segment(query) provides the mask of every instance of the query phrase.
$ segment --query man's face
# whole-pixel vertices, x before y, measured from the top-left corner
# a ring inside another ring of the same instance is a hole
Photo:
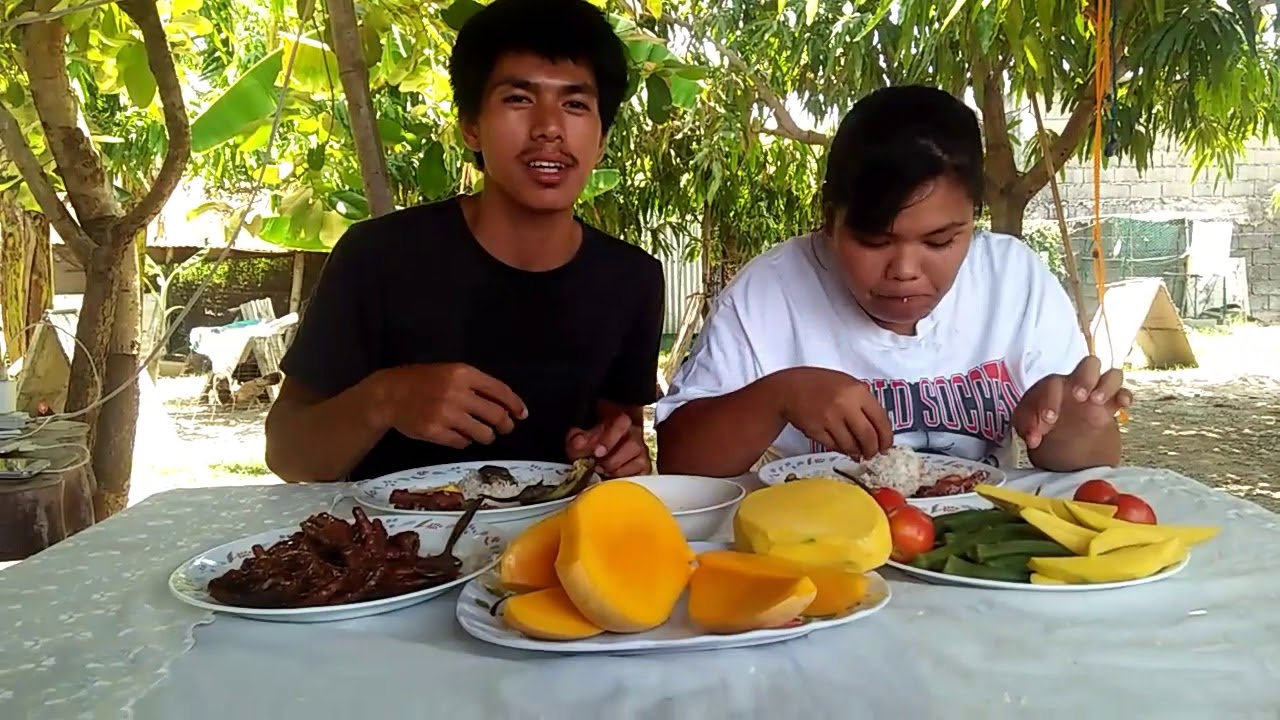
[[[483,154],[487,186],[494,186],[518,204],[537,212],[563,211],[573,207],[603,153],[604,145],[594,74],[589,67],[566,61],[554,62],[526,52],[500,56],[489,79],[477,118],[463,123],[464,136],[469,147]]]
[[[921,186],[885,233],[860,237],[845,225],[844,209],[836,211],[831,230],[832,243],[847,285],[862,309],[882,326],[903,334],[913,334],[917,322],[927,316],[951,287],[968,250],[974,231],[973,203],[959,183],[948,177],[940,177]]]

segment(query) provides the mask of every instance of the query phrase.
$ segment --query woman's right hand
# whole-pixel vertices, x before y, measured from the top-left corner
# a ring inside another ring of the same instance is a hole
[[[886,411],[865,383],[843,372],[817,367],[800,367],[781,371],[782,411],[784,419],[811,439],[857,459],[869,458],[890,448],[893,443],[893,432]]]

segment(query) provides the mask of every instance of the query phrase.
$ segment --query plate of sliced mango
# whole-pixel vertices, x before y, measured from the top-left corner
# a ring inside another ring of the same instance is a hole
[[[717,543],[687,541],[674,517],[658,497],[644,486],[624,480],[612,480],[588,488],[561,511],[540,520],[511,540],[494,570],[467,583],[459,597],[455,614],[462,629],[481,641],[505,647],[563,654],[595,653],[617,655],[706,650],[753,646],[785,641],[866,618],[886,606],[892,595],[888,584],[877,572],[864,572],[848,563],[816,565]],[[754,504],[744,501],[748,518]]]
[[[1038,496],[1003,487],[979,485],[975,491],[992,504],[992,508],[971,508],[933,516],[934,542],[932,549],[915,555],[907,561],[891,560],[887,564],[907,574],[937,584],[1038,592],[1074,592],[1107,590],[1147,584],[1170,578],[1185,568],[1190,560],[1190,548],[1210,540],[1218,534],[1219,528],[1210,526],[1182,526],[1132,522],[1116,518],[1117,507],[1112,505]]]

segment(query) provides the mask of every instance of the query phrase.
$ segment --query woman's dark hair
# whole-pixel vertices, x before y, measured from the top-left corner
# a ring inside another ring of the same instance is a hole
[[[973,201],[975,216],[981,212],[984,188],[983,143],[976,114],[960,100],[942,90],[926,86],[911,85],[882,88],[860,99],[842,120],[829,150],[822,192],[823,209],[829,223],[836,207],[846,208],[845,223],[854,233],[870,235],[886,232],[899,212],[911,202],[912,194],[925,182],[946,175],[958,180]]]
[[[449,71],[454,100],[460,117],[474,120],[479,113],[485,89],[499,58],[507,54],[525,52],[553,61],[569,61],[590,67],[594,75],[603,132],[608,132],[615,119],[628,85],[628,67],[626,49],[603,13],[585,0],[495,0],[467,20],[459,32],[451,52]]]

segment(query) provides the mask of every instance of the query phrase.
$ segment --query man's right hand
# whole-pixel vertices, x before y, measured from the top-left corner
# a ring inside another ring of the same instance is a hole
[[[498,435],[512,432],[515,420],[527,418],[528,411],[524,403],[507,385],[469,365],[458,363],[408,365],[386,369],[378,373],[378,397],[388,425],[408,437],[458,449],[476,442],[490,445]]]
[[[813,367],[801,367],[780,371],[778,384],[782,394],[782,411],[784,419],[811,439],[858,459],[871,457],[890,448],[893,443],[893,432],[885,409],[864,383],[849,375],[838,371]]]

